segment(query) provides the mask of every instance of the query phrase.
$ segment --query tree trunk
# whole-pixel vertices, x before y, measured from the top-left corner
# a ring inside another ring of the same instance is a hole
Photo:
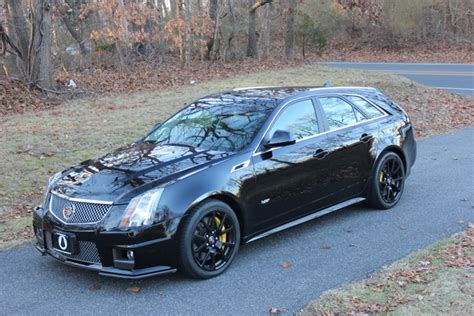
[[[217,25],[218,11],[217,13],[218,5],[218,0],[210,0],[209,3],[209,16],[211,20],[212,26],[212,34],[206,44],[207,46],[207,58],[209,59],[213,59],[212,53],[215,51],[216,39],[218,31],[217,29]]]
[[[30,36],[28,28],[28,24],[26,20],[21,1],[15,0],[6,0],[5,5],[6,3],[7,12],[9,15],[8,22],[9,20],[9,30],[11,33],[9,36],[16,39],[16,44],[21,54],[20,58],[28,58],[29,44],[29,38]]]
[[[85,46],[84,42],[81,37],[80,33],[76,30],[73,24],[73,23],[68,15],[68,13],[64,13],[62,17],[62,20],[68,31],[73,38],[78,44],[80,48],[81,54],[85,55],[86,54],[88,53],[87,47]]]
[[[258,57],[257,44],[256,23],[256,10],[251,10],[250,8],[249,13],[248,35],[247,54],[247,56],[256,58]],[[253,1],[254,0],[248,0],[249,7],[252,7]]]
[[[157,7],[159,11],[159,19],[158,23],[159,41],[158,45],[159,57],[159,63],[163,63],[165,54],[166,47],[166,43],[164,37],[165,17],[167,10],[167,9],[165,4],[163,0]]]
[[[235,40],[238,35],[239,30],[238,27],[238,22],[234,6],[234,0],[228,0],[229,11],[231,15],[232,25],[232,29],[230,34],[228,40],[225,56],[225,61],[229,61],[228,60],[230,56],[230,59],[235,59],[237,55],[236,49]]]
[[[66,0],[63,2],[59,0],[52,0],[52,3],[58,10],[62,20],[67,30],[71,36],[77,43],[79,45],[81,54],[84,55],[88,53],[88,50],[82,37],[82,31],[77,31],[78,25],[78,16],[81,9],[82,1]]]
[[[128,22],[124,15],[122,14],[121,13],[120,20],[120,24],[124,31],[124,39],[125,47],[128,48],[129,48],[130,42],[129,37]],[[124,0],[118,0],[119,7],[120,7],[122,11],[123,11],[127,10],[125,9]]]
[[[179,46],[178,44],[179,54],[180,58],[182,67],[183,67],[187,64],[185,51],[186,39],[185,32],[182,31],[180,26],[178,26],[177,29],[177,33],[179,40]],[[184,20],[183,17],[183,12],[182,1],[184,0],[176,0],[173,6],[171,7],[175,9],[171,11],[175,13],[174,18],[178,20]]]
[[[274,8],[273,3],[271,3],[267,6],[266,10],[265,19],[265,23],[264,44],[264,49],[266,57],[271,55],[272,46],[273,24],[273,18]]]
[[[16,0],[6,0],[7,10],[9,15],[8,19],[11,23],[9,30],[11,33],[10,38],[14,38],[17,41],[10,43],[14,47],[20,63],[24,77],[27,83],[47,90],[54,89],[53,70],[51,58],[51,33],[52,29],[51,24],[51,0],[30,0],[30,23],[27,23],[21,2]]]
[[[288,13],[286,30],[285,39],[285,54],[288,59],[293,58],[294,34],[295,15],[296,9],[296,4],[293,4],[289,3],[288,8]]]
[[[51,22],[51,4],[50,0],[31,0],[30,4],[32,17],[32,32],[29,55],[30,65],[31,70],[29,79],[30,83],[41,88],[48,89],[54,89],[53,72],[53,68],[51,58],[51,35],[52,31]]]
[[[5,32],[3,39],[5,41],[4,46],[6,53],[4,57],[3,64],[3,71],[6,76],[10,78],[15,77],[21,78],[22,74],[21,63],[22,63],[21,59],[13,53],[8,53],[9,47],[9,43],[17,43],[15,33],[12,29],[13,22],[12,21],[12,15],[9,13],[8,6],[5,6],[5,23],[3,23],[3,32]]]
[[[192,16],[190,5],[190,0],[184,0],[184,9],[182,5],[180,10],[183,10],[182,15],[184,18],[185,23],[184,42],[184,61],[183,66],[188,66],[190,62],[191,58],[192,50],[191,27],[190,23]]]
[[[257,21],[256,13],[257,9],[268,3],[274,2],[271,0],[266,0],[258,1],[254,3],[254,0],[248,0],[248,4],[249,8],[248,12],[249,16],[248,33],[247,56],[256,58],[258,57],[257,42],[257,38],[256,25]]]

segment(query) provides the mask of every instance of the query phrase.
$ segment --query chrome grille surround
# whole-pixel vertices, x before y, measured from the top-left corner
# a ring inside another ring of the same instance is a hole
[[[111,209],[113,202],[107,201],[100,201],[69,198],[54,192],[51,192],[49,203],[49,211],[53,216],[65,224],[95,224],[101,221]],[[72,214],[69,218],[65,218],[63,210],[66,208],[70,208],[73,210]]]

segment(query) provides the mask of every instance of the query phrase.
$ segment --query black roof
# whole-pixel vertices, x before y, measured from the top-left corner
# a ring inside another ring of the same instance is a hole
[[[217,104],[222,105],[229,104],[253,107],[262,109],[262,107],[268,109],[274,108],[283,102],[290,101],[297,98],[331,93],[346,93],[362,95],[364,96],[371,95],[378,92],[376,89],[368,87],[339,87],[317,86],[289,86],[287,87],[258,87],[238,88],[221,92],[214,93],[199,99],[194,102],[198,103]]]
[[[282,100],[299,93],[322,87],[310,86],[296,86],[294,87],[258,87],[238,88],[222,92],[215,93],[210,95],[204,98],[224,98],[255,99]]]

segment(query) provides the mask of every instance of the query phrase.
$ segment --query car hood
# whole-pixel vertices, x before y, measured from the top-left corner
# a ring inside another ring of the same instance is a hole
[[[230,156],[229,153],[216,151],[202,150],[193,147],[181,145],[159,145],[151,143],[135,143],[98,158],[85,161],[64,172],[51,188],[53,192],[69,197],[92,200],[111,201],[118,203],[125,203],[131,198],[145,191],[160,185],[180,178],[190,173],[226,159]]]

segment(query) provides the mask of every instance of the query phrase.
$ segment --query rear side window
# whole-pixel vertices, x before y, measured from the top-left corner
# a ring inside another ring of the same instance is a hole
[[[374,118],[382,116],[384,113],[380,110],[362,98],[354,96],[345,96],[347,99],[358,107],[364,112],[366,113],[369,118]]]
[[[319,133],[319,126],[316,117],[313,104],[311,100],[305,100],[291,104],[283,110],[283,111],[278,117],[271,129],[269,133],[270,138],[276,130],[282,130],[291,132],[297,140],[299,139],[317,134]]]
[[[361,113],[350,104],[341,99],[337,97],[323,97],[319,99],[322,109],[325,114],[330,130],[347,126],[355,124],[366,119]]]

